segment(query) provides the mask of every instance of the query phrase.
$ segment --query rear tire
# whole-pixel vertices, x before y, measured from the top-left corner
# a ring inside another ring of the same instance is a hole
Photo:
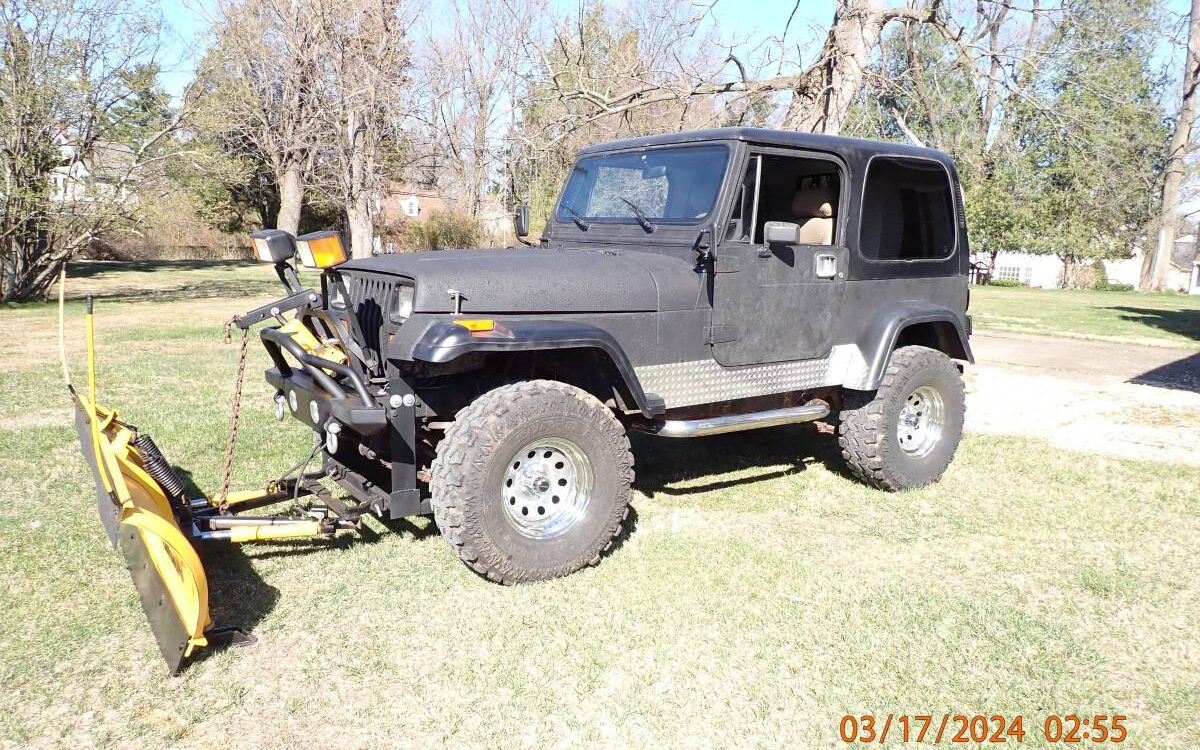
[[[851,471],[865,482],[888,491],[906,490],[930,484],[939,480],[952,461],[961,438],[965,412],[965,391],[960,372],[954,362],[942,352],[919,346],[905,346],[893,352],[878,389],[874,394],[847,395],[840,415],[838,435],[843,457]]]
[[[622,529],[632,492],[633,459],[625,429],[608,408],[584,390],[560,382],[537,380],[503,386],[484,394],[459,412],[437,449],[430,486],[435,519],[444,539],[469,567],[493,581],[507,584],[561,577],[598,562]]]

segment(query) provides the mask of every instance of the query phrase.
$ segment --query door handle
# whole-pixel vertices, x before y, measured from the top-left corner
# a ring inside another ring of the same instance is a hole
[[[830,253],[819,253],[814,256],[814,275],[818,278],[834,278],[837,274],[837,255]]]

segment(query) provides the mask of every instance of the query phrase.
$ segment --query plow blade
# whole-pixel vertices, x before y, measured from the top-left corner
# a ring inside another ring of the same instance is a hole
[[[84,393],[72,384],[65,351],[64,274],[60,276],[59,297],[60,347],[64,379],[75,407],[75,426],[83,457],[88,465],[95,484],[98,515],[109,541],[122,555],[159,648],[172,673],[178,673],[202,647],[251,644],[255,639],[237,628],[213,628],[209,610],[209,592],[207,576],[193,542],[208,540],[239,542],[331,537],[340,529],[358,529],[358,516],[348,516],[346,509],[309,482],[321,479],[322,473],[283,477],[258,490],[222,494],[220,498],[187,499],[185,484],[148,435],[121,420],[117,412],[97,404],[92,298],[88,298],[86,307],[88,383]],[[244,517],[237,512],[318,494],[324,505],[302,517]]]
[[[135,510],[120,524],[118,546],[132,577],[148,621],[162,655],[172,673],[177,673],[196,647],[209,645],[203,631],[208,621],[207,584],[200,560],[188,541],[177,530],[155,515]]]
[[[172,673],[177,673],[196,649],[209,644],[205,631],[211,624],[208,607],[208,583],[199,556],[179,524],[181,498],[169,498],[159,483],[147,473],[142,457],[134,446],[134,430],[120,421],[115,413],[98,407],[90,410],[80,397],[76,397],[76,423],[83,455],[91,468],[96,485],[100,521],[124,559],[161,652]]]
[[[105,487],[100,474],[100,470],[94,447],[88,418],[77,403],[75,411],[75,425],[83,457],[91,472],[97,491],[97,512],[111,545],[116,549],[117,543],[117,533],[119,522],[119,507]]]

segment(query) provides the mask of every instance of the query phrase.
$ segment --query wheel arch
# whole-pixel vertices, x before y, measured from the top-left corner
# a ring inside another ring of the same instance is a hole
[[[842,364],[843,370],[842,385],[856,390],[869,391],[877,389],[894,351],[901,346],[918,345],[939,351],[954,359],[973,363],[974,359],[969,340],[969,332],[964,318],[948,307],[923,303],[914,303],[888,310],[877,316],[863,331]]]
[[[663,413],[663,403],[655,395],[645,393],[624,350],[610,333],[593,325],[572,321],[527,320],[523,321],[504,321],[498,335],[474,336],[465,327],[449,322],[439,322],[430,326],[413,348],[412,359],[435,364],[451,362],[468,353],[487,353],[493,357],[502,357],[510,371],[528,370],[529,377],[557,380],[583,389],[603,401],[615,396],[620,408],[641,411],[647,418]]]

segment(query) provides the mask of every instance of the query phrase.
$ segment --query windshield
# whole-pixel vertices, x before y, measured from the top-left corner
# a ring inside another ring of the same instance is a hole
[[[691,223],[706,218],[713,210],[728,160],[728,150],[723,144],[661,148],[632,152],[583,157],[575,164],[556,214],[559,222],[576,222],[582,230],[590,222],[642,223]]]

